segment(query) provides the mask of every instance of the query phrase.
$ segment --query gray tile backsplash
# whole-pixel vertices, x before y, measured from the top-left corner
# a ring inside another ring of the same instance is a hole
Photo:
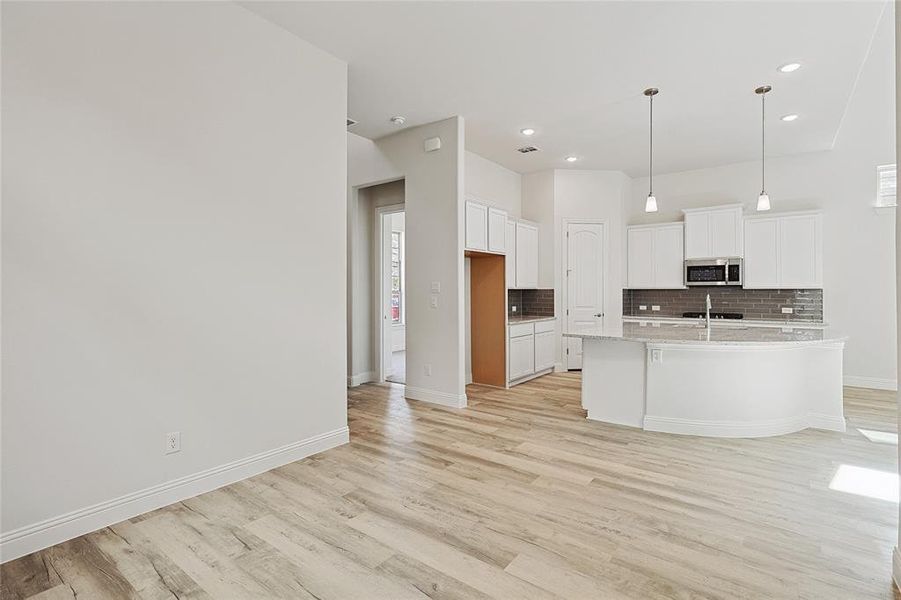
[[[768,320],[789,320],[814,322],[823,320],[823,294],[821,289],[752,290],[735,287],[715,287],[711,286],[668,290],[623,290],[623,315],[631,316],[681,317],[683,312],[704,312],[706,295],[710,294],[714,312],[725,312],[742,313],[745,319]],[[791,307],[794,314],[782,314],[782,307]],[[651,312],[652,305],[660,305],[660,312]],[[643,311],[638,308],[643,304],[648,308]]]
[[[508,316],[533,317],[554,317],[554,289],[508,289]],[[512,312],[512,306],[518,307],[516,313]]]

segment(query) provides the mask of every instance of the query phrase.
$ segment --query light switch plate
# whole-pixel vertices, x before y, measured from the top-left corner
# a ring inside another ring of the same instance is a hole
[[[647,309],[647,305],[639,305],[639,310],[644,311],[648,310]]]
[[[440,293],[440,282],[438,281],[434,281],[432,282],[431,283],[431,292],[434,293]]]
[[[789,307],[782,307],[781,310],[782,314],[793,314],[793,308]]]
[[[658,305],[652,305],[651,308],[652,311],[660,311],[660,306]]]

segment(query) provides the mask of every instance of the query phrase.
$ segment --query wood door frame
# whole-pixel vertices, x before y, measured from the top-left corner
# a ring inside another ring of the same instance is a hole
[[[602,278],[604,292],[601,299],[602,312],[606,314],[606,297],[608,286],[609,249],[610,245],[608,219],[564,217],[561,223],[561,233],[560,238],[564,246],[561,253],[562,257],[561,303],[563,322],[561,326],[561,332],[565,332],[568,327],[569,310],[568,285],[569,246],[568,241],[568,229],[571,224],[599,224],[602,228],[603,241]],[[566,350],[567,338],[560,336],[561,362],[563,371],[569,371],[569,356]]]
[[[377,250],[373,254],[375,258],[376,264],[373,270],[377,278],[377,283],[374,287],[377,297],[375,304],[377,308],[376,318],[377,326],[377,351],[375,355],[377,382],[385,382],[387,375],[387,366],[390,360],[385,355],[385,349],[386,339],[391,335],[391,327],[387,322],[386,314],[389,308],[390,301],[386,301],[391,293],[386,284],[385,261],[386,257],[384,252],[385,244],[384,217],[395,214],[405,212],[405,203],[376,207],[374,223],[376,231],[374,237]]]

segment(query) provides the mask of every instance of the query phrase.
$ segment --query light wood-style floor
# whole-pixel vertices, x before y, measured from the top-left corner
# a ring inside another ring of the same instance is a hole
[[[642,599],[737,598],[848,599],[891,598],[890,557],[896,535],[898,504],[828,489],[838,465],[846,464],[895,472],[897,446],[869,442],[855,427],[896,432],[896,412],[892,393],[846,389],[848,433],[809,431],[770,439],[724,440],[658,434],[586,421],[579,405],[578,375],[551,375],[507,391],[470,386],[470,408],[456,411],[402,399],[402,386],[367,385],[349,391],[350,444],[2,565],[2,598],[315,598],[324,599],[487,598]]]

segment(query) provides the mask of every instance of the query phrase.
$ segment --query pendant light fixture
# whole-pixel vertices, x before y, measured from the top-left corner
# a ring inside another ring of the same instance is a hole
[[[757,204],[757,211],[767,211],[771,209],[770,199],[766,191],[765,180],[765,95],[773,89],[770,85],[764,85],[755,89],[755,93],[759,95],[761,99],[762,128],[761,131],[762,135],[761,168],[761,191],[758,197]]]
[[[645,212],[657,212],[658,208],[656,198],[653,193],[653,99],[660,91],[656,88],[648,88],[642,93],[649,98],[649,112],[650,116],[649,139],[649,193],[646,201]]]

